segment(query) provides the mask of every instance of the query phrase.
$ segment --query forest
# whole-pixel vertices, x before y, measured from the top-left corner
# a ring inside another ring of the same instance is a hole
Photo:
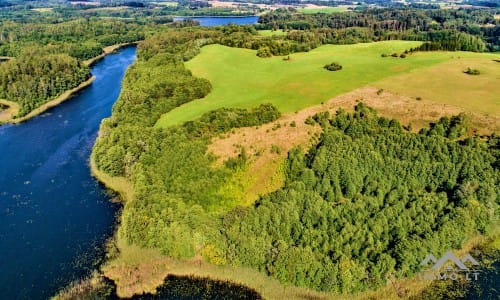
[[[92,158],[100,169],[113,176],[122,176],[131,181],[135,197],[127,201],[122,212],[119,236],[131,244],[160,249],[163,254],[178,258],[190,258],[198,254],[213,264],[251,267],[287,283],[323,291],[349,293],[385,285],[387,276],[404,277],[419,271],[419,262],[428,252],[441,253],[444,249],[459,248],[463,242],[474,235],[488,233],[492,221],[497,215],[499,200],[499,139],[495,135],[481,139],[466,136],[467,118],[462,115],[442,119],[417,134],[404,129],[397,121],[380,117],[371,109],[359,103],[354,113],[339,111],[336,115],[318,114],[308,122],[322,125],[323,133],[311,149],[296,149],[290,152],[286,161],[285,184],[280,190],[262,197],[253,205],[244,207],[235,195],[223,188],[234,173],[245,168],[248,156],[244,147],[236,158],[228,159],[222,166],[214,165],[216,158],[206,151],[212,137],[242,126],[257,126],[277,119],[281,115],[272,105],[263,105],[252,110],[223,108],[206,114],[197,120],[166,128],[154,127],[161,115],[184,103],[204,97],[211,89],[210,82],[192,76],[182,63],[196,55],[202,46],[213,43],[257,49],[264,45],[295,45],[295,51],[309,47],[306,40],[302,42],[256,36],[253,27],[228,26],[220,28],[176,28],[150,37],[138,45],[138,61],[128,70],[120,97],[113,109],[112,117],[103,121]],[[304,33],[314,37],[314,31]]]
[[[103,53],[103,48],[115,44],[135,42],[144,39],[145,35],[155,30],[153,25],[148,27],[129,22],[115,20],[77,19],[58,23],[52,23],[41,20],[34,20],[26,23],[7,20],[0,21],[0,55],[14,58],[0,65],[0,98],[12,101],[18,102],[20,109],[16,117],[22,117],[43,104],[57,97],[66,91],[76,87],[90,77],[89,68],[84,62]]]
[[[488,232],[489,226],[496,217],[499,203],[498,138],[494,136],[482,142],[472,138],[457,140],[465,129],[463,116],[444,118],[417,134],[406,131],[397,121],[378,117],[374,111],[360,103],[353,114],[340,110],[333,117],[324,112],[314,117],[324,130],[317,144],[305,153],[300,148],[290,152],[286,164],[286,182],[284,188],[263,197],[251,208],[238,208],[224,216],[224,241],[222,249],[231,249],[226,255],[228,263],[254,267],[282,281],[326,291],[341,293],[358,291],[383,285],[389,276],[408,276],[420,270],[419,262],[428,253],[442,253],[449,249],[458,249],[466,239],[476,234]]]
[[[51,54],[40,57],[27,55],[22,55],[19,59],[11,60],[0,64],[0,98],[8,99],[19,104],[19,109],[18,116],[24,116],[50,99],[54,98],[68,90],[76,87],[81,83],[90,77],[88,66],[82,64],[75,58],[71,57],[66,54]]]
[[[292,9],[281,9],[261,15],[257,29],[272,29],[295,30],[314,29],[318,31],[340,31],[344,30],[357,33],[358,38],[370,41],[398,39],[409,40],[417,40],[433,42],[441,42],[452,41],[462,36],[474,36],[470,42],[472,47],[463,47],[471,50],[466,51],[500,51],[500,22],[494,17],[498,12],[493,9],[461,9],[457,10],[393,8],[389,9],[372,9],[336,14],[306,14],[298,13]],[[444,47],[440,50],[458,50]]]

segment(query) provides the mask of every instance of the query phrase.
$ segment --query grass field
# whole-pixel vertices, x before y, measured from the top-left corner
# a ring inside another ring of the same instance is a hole
[[[156,1],[154,2],[149,2],[152,4],[160,6],[175,7],[179,6],[178,5],[178,3],[173,1]]]
[[[158,126],[168,126],[193,119],[208,111],[222,107],[254,107],[262,103],[273,103],[283,112],[293,112],[315,104],[318,104],[340,94],[392,75],[402,73],[416,68],[441,62],[447,59],[447,55],[429,56],[416,56],[403,59],[390,57],[382,58],[381,53],[400,52],[420,44],[420,42],[408,42],[399,41],[348,45],[326,45],[305,53],[290,54],[290,60],[286,61],[281,57],[259,58],[253,50],[233,48],[217,45],[205,46],[197,57],[186,63],[186,67],[196,76],[208,79],[212,84],[213,88],[211,93],[203,99],[194,101],[173,110],[159,120]],[[325,71],[323,65],[336,61],[343,65],[343,70],[336,72]]]
[[[286,34],[286,32],[280,29],[278,30],[260,30],[258,31],[259,35],[266,36],[281,36]]]
[[[393,77],[387,78],[373,84],[374,86],[400,94],[432,101],[437,103],[450,104],[464,108],[470,111],[484,113],[494,116],[500,116],[500,63],[493,61],[492,56],[486,54],[475,57],[466,58],[460,53],[460,59],[457,54],[455,58],[438,65]],[[468,67],[479,70],[482,74],[473,76],[463,73]]]
[[[53,8],[32,8],[34,9],[30,9],[37,12],[42,13],[52,12],[53,10]]]
[[[383,42],[348,45],[326,45],[305,53],[298,53],[290,55],[291,60],[285,61],[282,57],[258,58],[253,50],[232,48],[216,45],[205,46],[197,57],[186,63],[186,67],[196,76],[208,79],[213,84],[212,92],[205,98],[193,101],[177,108],[166,114],[158,121],[157,126],[164,127],[191,120],[211,110],[223,107],[254,107],[262,103],[273,103],[284,113],[297,111],[312,105],[318,104],[339,95],[370,84],[412,97],[420,97],[457,105],[470,101],[470,95],[476,95],[476,99],[481,99],[482,108],[476,111],[491,111],[492,107],[498,109],[499,63],[493,61],[499,54],[462,52],[419,52],[405,58],[381,57],[382,53],[391,54],[416,46],[420,42],[398,41]],[[473,68],[478,68],[484,73],[478,76],[463,75],[462,68],[469,64]],[[330,72],[323,69],[324,65],[334,61],[339,62],[343,67],[342,71]],[[468,90],[468,93],[447,93],[460,90]],[[466,106],[473,108],[478,104],[471,103]]]
[[[301,8],[297,9],[297,11],[305,14],[325,13],[327,14],[332,13],[336,13],[348,11],[346,7],[324,7],[314,8],[304,7],[306,8]]]

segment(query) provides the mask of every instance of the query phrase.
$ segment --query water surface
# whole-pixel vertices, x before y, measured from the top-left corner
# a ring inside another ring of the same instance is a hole
[[[256,24],[258,20],[258,16],[245,16],[241,17],[233,16],[226,17],[220,16],[209,16],[207,17],[174,17],[174,21],[181,21],[187,19],[191,19],[199,22],[201,26],[220,26],[230,24],[243,25]]]
[[[111,114],[111,108],[118,96],[125,70],[135,59],[135,48],[129,47],[116,54],[109,55],[92,67],[91,71],[96,78],[92,85],[73,98],[42,115],[22,124],[0,126],[0,299],[46,299],[70,281],[88,274],[97,258],[102,257],[102,244],[112,231],[118,206],[109,202],[110,197],[90,174],[88,160],[101,120]]]

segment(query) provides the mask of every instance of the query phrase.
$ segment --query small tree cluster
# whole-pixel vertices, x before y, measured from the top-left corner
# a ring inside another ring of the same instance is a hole
[[[325,65],[324,68],[329,71],[337,71],[342,69],[342,67],[339,63],[333,62],[332,63]]]

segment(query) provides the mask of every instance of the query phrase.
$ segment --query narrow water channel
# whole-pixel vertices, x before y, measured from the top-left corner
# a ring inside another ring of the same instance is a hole
[[[45,299],[53,295],[58,289],[74,279],[84,276],[92,270],[97,259],[102,256],[102,246],[104,241],[112,232],[118,207],[110,202],[110,197],[102,186],[91,177],[88,162],[101,120],[111,115],[111,108],[119,94],[123,77],[128,66],[135,60],[136,52],[135,47],[127,47],[115,54],[109,55],[92,67],[91,72],[96,78],[93,84],[68,101],[42,115],[22,124],[0,126],[0,299]]]

